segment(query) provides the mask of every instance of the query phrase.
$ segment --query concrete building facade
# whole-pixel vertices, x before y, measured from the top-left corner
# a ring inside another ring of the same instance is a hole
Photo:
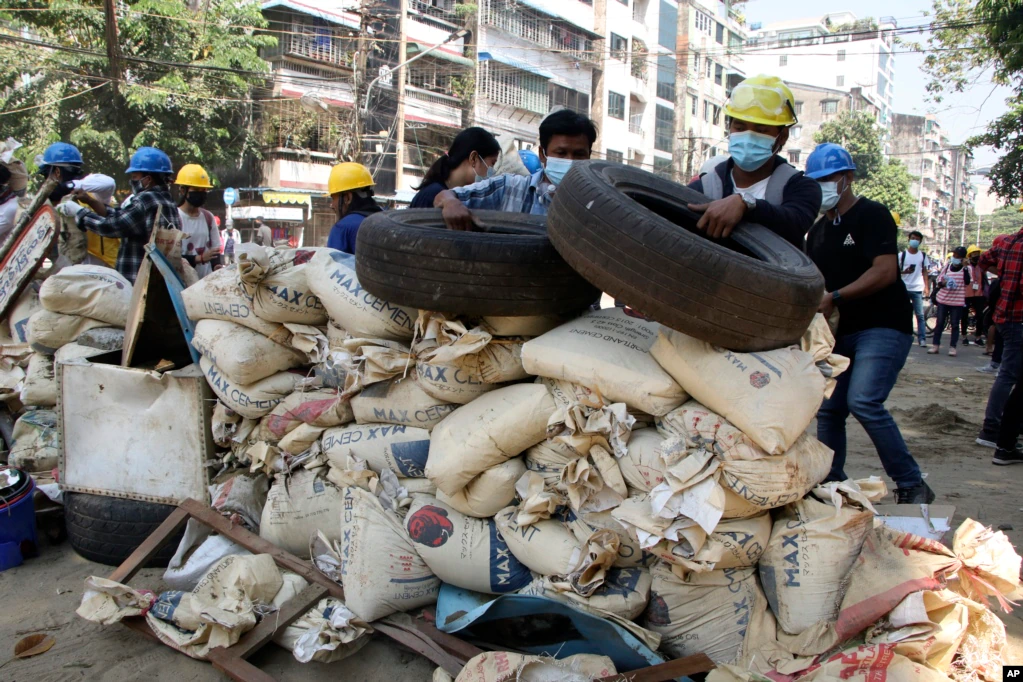
[[[787,82],[793,93],[798,123],[790,129],[789,140],[781,153],[791,164],[800,170],[804,170],[806,159],[816,146],[814,136],[823,124],[835,120],[846,111],[863,111],[876,118],[880,112],[875,103],[865,96],[859,88],[853,88],[851,92],[799,83]]]

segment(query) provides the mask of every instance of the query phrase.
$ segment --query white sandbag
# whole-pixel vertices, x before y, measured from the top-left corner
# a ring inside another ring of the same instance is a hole
[[[426,471],[428,477],[445,493],[452,496],[461,490],[475,477],[485,471],[514,457],[544,439],[548,420],[555,408],[554,401],[544,386],[537,384],[519,384],[502,388],[487,394],[467,405],[460,407],[434,428]]]
[[[206,527],[194,519],[189,519],[186,525],[186,529],[175,554],[171,559],[163,576],[164,583],[173,590],[192,590],[213,565],[228,555],[250,555],[248,551],[225,536],[214,534]]]
[[[299,426],[304,425],[323,429],[335,427],[351,422],[354,418],[350,402],[346,399],[342,399],[336,390],[320,389],[305,391],[299,390],[287,396],[260,423],[276,440],[281,440]]]
[[[554,488],[560,481],[563,470],[568,464],[580,457],[579,453],[570,446],[562,442],[549,440],[544,440],[529,448],[525,454],[525,463],[528,470],[536,472],[542,476],[548,488]]]
[[[772,533],[760,561],[760,574],[768,600],[780,628],[789,634],[798,635],[819,621],[835,621],[844,596],[847,576],[858,556],[865,538],[873,525],[875,512],[870,500],[882,498],[888,492],[879,478],[872,481],[849,481],[828,483],[814,489],[810,495],[777,511]]]
[[[12,340],[17,343],[28,343],[28,321],[31,315],[42,308],[39,298],[39,290],[42,283],[36,279],[29,282],[25,289],[11,308],[7,318]]]
[[[426,429],[388,424],[351,424],[346,426],[328,429],[321,437],[321,449],[333,466],[343,467],[346,456],[353,456],[366,461],[370,468],[378,474],[387,468],[400,478],[424,478],[429,449],[430,434]]]
[[[648,428],[633,431],[628,442],[626,454],[618,460],[619,467],[624,478],[630,489],[640,492],[648,492],[664,481],[664,473],[665,465],[661,457],[661,445],[665,439],[654,429]]]
[[[239,384],[252,384],[279,372],[302,365],[308,360],[303,354],[274,342],[265,336],[236,323],[219,320],[201,320],[196,324],[192,343],[193,347],[217,366],[228,379]]]
[[[591,682],[592,680],[615,676],[617,672],[613,662],[607,657],[589,654],[578,654],[558,660],[544,656],[535,656],[499,651],[488,651],[469,660],[455,679],[455,682]]]
[[[73,342],[58,349],[54,356],[55,363],[58,364],[81,358],[89,358],[108,353],[109,350],[92,347],[81,344],[78,342]]]
[[[266,476],[236,470],[221,475],[208,487],[211,501],[211,506],[221,514],[230,518],[236,523],[240,523],[250,530],[257,532],[268,494],[269,482]]]
[[[648,569],[639,567],[629,568],[621,568],[613,567],[607,571],[604,584],[588,597],[584,597],[574,592],[568,585],[557,578],[546,576],[538,576],[519,593],[525,595],[541,596],[565,602],[571,605],[584,604],[593,609],[614,614],[629,620],[633,620],[639,617],[647,607],[652,579]]]
[[[491,468],[476,476],[463,488],[453,495],[449,495],[439,490],[435,493],[441,501],[462,513],[477,518],[490,518],[513,501],[516,493],[515,484],[525,471],[525,465],[521,458],[516,457]]]
[[[701,547],[695,548],[686,538],[677,542],[663,541],[646,550],[665,563],[675,567],[674,572],[681,576],[689,573],[736,568],[747,568],[756,566],[768,543],[772,530],[772,521],[770,513],[762,512],[758,516],[742,519],[722,520],[711,534],[707,535]]]
[[[526,343],[522,351],[523,367],[529,374],[577,383],[598,391],[608,403],[621,402],[655,416],[663,415],[686,401],[686,393],[652,358],[649,352],[661,327],[658,323],[631,316],[619,307],[588,313]]]
[[[44,281],[39,291],[39,299],[43,308],[53,312],[90,318],[102,321],[116,327],[124,327],[128,317],[132,296],[132,284],[114,269],[95,265],[73,265],[64,268]]]
[[[238,384],[228,379],[217,366],[204,356],[200,360],[200,367],[205,375],[210,386],[226,407],[248,419],[259,419],[271,412],[286,396],[290,395],[303,380],[303,376],[293,372],[281,372],[249,385]]]
[[[743,660],[751,653],[749,644],[756,638],[773,635],[775,625],[768,611],[766,599],[758,583],[755,568],[729,569],[690,574],[684,579],[675,575],[668,565],[656,564],[651,568],[652,582],[650,598],[644,620],[646,627],[663,635],[661,650],[674,659],[705,652],[715,663],[735,663]]]
[[[769,454],[778,455],[786,451],[805,430],[813,419],[824,398],[825,378],[817,367],[815,357],[795,346],[757,353],[742,353],[726,350],[674,330],[662,328],[659,336],[651,349],[651,355],[693,398],[730,421]]]
[[[20,394],[20,400],[25,406],[46,407],[55,407],[57,400],[57,384],[55,374],[55,361],[53,356],[34,353],[30,359]]]
[[[418,376],[418,381],[423,391],[435,399],[457,405],[463,405],[471,402],[482,395],[501,387],[500,384],[486,383],[472,377],[459,367],[429,365],[425,362],[417,362],[416,369]]]
[[[530,338],[539,336],[551,330],[568,321],[565,316],[553,315],[539,315],[537,316],[485,316],[480,319],[480,326],[486,331],[497,337],[525,337]]]
[[[500,594],[514,592],[530,583],[532,577],[528,569],[511,554],[493,519],[481,519],[465,516],[433,497],[422,495],[415,498],[404,521],[405,528],[420,556],[434,574],[444,582],[469,590],[490,594]]]
[[[330,663],[342,660],[361,650],[370,640],[371,627],[352,613],[342,601],[332,597],[326,597],[287,627],[275,633],[274,642],[292,653],[298,662],[307,663],[311,661]],[[274,603],[278,608],[286,602],[275,599]]]
[[[356,422],[360,424],[387,423],[431,430],[443,419],[457,408],[457,405],[449,404],[428,395],[421,387],[414,373],[410,373],[408,378],[391,380],[372,384],[350,399]]]
[[[110,326],[109,323],[85,317],[61,314],[41,309],[30,316],[28,323],[28,340],[34,350],[41,353],[52,354],[61,347],[76,340],[82,332],[91,329]]]
[[[270,488],[260,522],[259,534],[263,538],[293,554],[308,559],[310,539],[319,531],[330,540],[340,539],[343,492],[312,471],[300,469],[289,476],[280,475]]]
[[[256,315],[251,301],[245,294],[238,282],[238,272],[236,267],[218,269],[181,293],[188,317],[193,320],[202,320],[209,319],[235,322],[266,336],[272,336],[280,325],[264,320]]]
[[[308,264],[307,280],[311,291],[320,298],[331,320],[354,337],[407,341],[412,339],[418,311],[386,302],[366,291],[359,282],[355,269],[355,256],[343,252],[327,249],[320,249]]]
[[[570,516],[575,516],[574,520],[569,521],[570,528],[578,540],[584,541],[598,530],[605,529],[613,531],[618,535],[620,542],[617,558],[614,565],[620,568],[632,568],[649,564],[653,561],[653,557],[643,551],[637,539],[631,535],[623,524],[613,517],[611,509],[599,512],[589,512]]]
[[[282,452],[297,456],[310,450],[315,445],[318,447],[319,440],[326,427],[313,426],[305,423],[301,423],[278,441],[278,446]]]
[[[12,434],[14,443],[9,454],[8,463],[13,467],[32,473],[49,472],[59,465],[60,448],[57,413],[51,410],[28,410],[15,422]]]
[[[340,569],[348,607],[365,621],[370,622],[399,611],[408,611],[434,603],[438,595],[440,583],[419,555],[398,517],[393,512],[384,509],[373,494],[358,488],[346,488],[343,492],[343,513],[341,517],[340,557],[345,557]]]
[[[327,323],[327,313],[318,297],[311,292],[307,279],[308,263],[319,249],[297,249],[293,250],[274,250],[273,255],[267,258],[267,265],[272,264],[262,277],[258,276],[251,259],[267,254],[271,250],[266,250],[261,254],[254,252],[245,256],[239,267],[239,277],[242,288],[251,296],[256,316],[271,322],[319,325]]]

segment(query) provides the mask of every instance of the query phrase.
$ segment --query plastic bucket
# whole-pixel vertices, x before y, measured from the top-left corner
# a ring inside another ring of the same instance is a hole
[[[26,556],[35,556],[38,552],[38,545],[33,495],[36,485],[30,478],[30,486],[17,499],[7,502],[0,499],[0,572],[21,565]]]

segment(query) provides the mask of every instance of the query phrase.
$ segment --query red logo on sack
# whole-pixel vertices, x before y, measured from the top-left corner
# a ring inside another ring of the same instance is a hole
[[[770,382],[770,376],[763,372],[758,372],[751,373],[750,378],[750,382],[753,387],[759,389],[767,386]]]
[[[443,546],[454,531],[453,524],[448,518],[448,511],[435,506],[426,505],[409,516],[406,525],[410,538],[417,543],[434,548]]]

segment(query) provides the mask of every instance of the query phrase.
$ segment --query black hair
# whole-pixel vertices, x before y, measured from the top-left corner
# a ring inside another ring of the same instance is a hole
[[[0,185],[4,185],[8,183],[12,175],[10,171],[6,166],[7,165],[0,164]]]
[[[965,246],[957,246],[953,251],[953,256],[961,258],[967,256],[967,251]]]
[[[541,123],[539,129],[540,146],[545,152],[553,136],[558,135],[573,136],[586,135],[592,148],[598,135],[596,126],[590,118],[569,109],[563,109],[549,115]]]
[[[458,134],[453,141],[448,152],[437,159],[427,171],[422,182],[416,189],[420,189],[435,182],[446,183],[452,171],[468,159],[474,150],[481,158],[500,154],[501,148],[494,135],[480,127],[469,127]]]
[[[358,188],[342,193],[342,198],[344,194],[352,194],[352,200],[349,206],[349,213],[356,211],[371,212],[377,212],[382,210],[380,206],[374,198],[374,193],[373,189],[369,187]]]
[[[908,237],[911,239],[916,235],[922,242],[923,238],[923,234],[917,230],[913,230],[908,233]]]

